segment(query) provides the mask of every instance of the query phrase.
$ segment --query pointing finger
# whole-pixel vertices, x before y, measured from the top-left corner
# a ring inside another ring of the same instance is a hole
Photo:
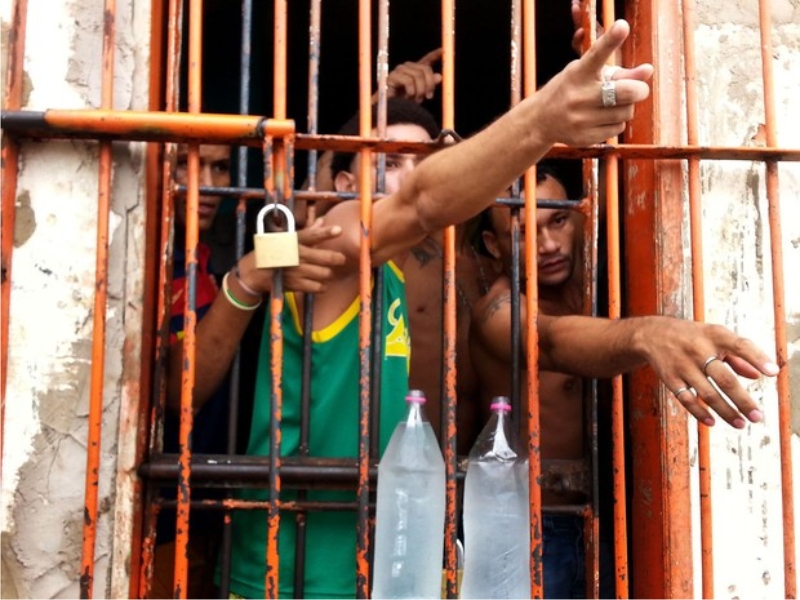
[[[601,36],[597,40],[579,60],[579,68],[588,74],[598,76],[601,70],[608,60],[618,48],[622,45],[629,35],[630,29],[628,23],[624,20],[618,20]]]
[[[443,52],[443,48],[438,48],[429,52],[416,62],[430,66],[442,59]]]

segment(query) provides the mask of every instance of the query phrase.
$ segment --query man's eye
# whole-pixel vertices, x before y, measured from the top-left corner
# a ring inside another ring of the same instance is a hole
[[[222,174],[226,174],[230,172],[230,166],[229,162],[225,161],[220,161],[222,162],[217,162],[212,165],[214,172]]]

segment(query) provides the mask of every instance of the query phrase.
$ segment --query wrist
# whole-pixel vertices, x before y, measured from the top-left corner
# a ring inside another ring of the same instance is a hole
[[[247,295],[241,288],[235,291],[231,287],[236,285],[236,278],[231,276],[233,272],[227,272],[223,278],[222,283],[222,294],[229,304],[239,310],[246,311],[252,311],[258,308],[262,304],[262,300],[259,296],[254,303],[244,298],[253,298],[249,294]]]
[[[231,276],[228,282],[229,286],[237,297],[250,303],[259,302],[263,299],[263,293],[258,290],[256,285],[247,282],[247,275],[245,275],[240,267],[239,263],[236,263],[230,272]],[[249,270],[244,272],[249,274]],[[252,277],[248,280],[252,282]]]

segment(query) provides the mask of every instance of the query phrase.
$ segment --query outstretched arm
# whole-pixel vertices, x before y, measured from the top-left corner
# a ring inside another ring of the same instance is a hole
[[[199,409],[215,392],[225,377],[243,335],[255,311],[238,307],[226,296],[226,292],[221,290],[202,320],[196,326],[196,342],[195,385],[193,399],[195,411]],[[300,266],[284,269],[284,287],[288,290],[313,293],[323,291],[332,274],[332,268],[344,262],[344,256],[337,252],[316,247],[319,243],[337,237],[341,232],[339,227],[323,226],[320,219],[310,227],[297,232],[300,245]],[[273,270],[255,268],[255,253],[251,252],[240,259],[235,267],[227,276],[227,284],[234,298],[245,306],[256,306],[272,289]],[[184,358],[182,340],[170,346],[168,389],[168,406],[175,408],[179,407],[181,392],[181,369]]]
[[[539,368],[589,377],[605,378],[629,372],[648,363],[687,410],[699,420],[708,425],[715,424],[708,406],[733,427],[744,428],[745,418],[755,422],[761,420],[761,412],[739,382],[735,374],[754,379],[762,375],[775,376],[778,370],[765,353],[748,340],[719,325],[704,324],[670,317],[652,316],[613,320],[580,316],[553,317],[539,313],[538,318],[539,348]],[[485,300],[476,307],[473,323],[474,340],[498,360],[511,363],[510,335],[511,326],[510,291],[507,286],[496,285]],[[523,360],[527,360],[525,339],[527,318],[524,297],[520,308]],[[721,395],[720,391],[733,402],[734,407]],[[696,390],[696,397],[689,388]],[[717,358],[706,364],[711,357]]]
[[[633,117],[634,105],[649,96],[648,80],[652,74],[652,65],[641,65],[633,69],[622,69],[615,72],[616,104],[604,107],[601,100],[602,69],[608,58],[627,38],[630,29],[625,21],[618,21],[579,59],[571,63],[535,94],[521,102],[487,128],[471,138],[427,157],[404,181],[400,190],[375,204],[373,215],[373,261],[379,263],[413,246],[430,233],[471,218],[493,202],[519,175],[536,162],[558,141],[578,147],[601,142],[622,132],[626,122]],[[351,212],[340,223],[346,232],[341,241],[348,246],[344,251],[354,262],[358,252],[359,231],[353,225]],[[338,206],[327,215],[334,220]]]

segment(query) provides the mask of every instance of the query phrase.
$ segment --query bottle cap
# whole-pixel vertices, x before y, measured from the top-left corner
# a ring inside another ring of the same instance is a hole
[[[499,396],[494,398],[489,408],[494,411],[502,411],[507,412],[511,411],[511,406],[508,397],[503,396]]]
[[[426,398],[424,392],[420,390],[409,390],[408,394],[406,397],[406,401],[409,402],[418,403],[422,404],[426,402]]]

